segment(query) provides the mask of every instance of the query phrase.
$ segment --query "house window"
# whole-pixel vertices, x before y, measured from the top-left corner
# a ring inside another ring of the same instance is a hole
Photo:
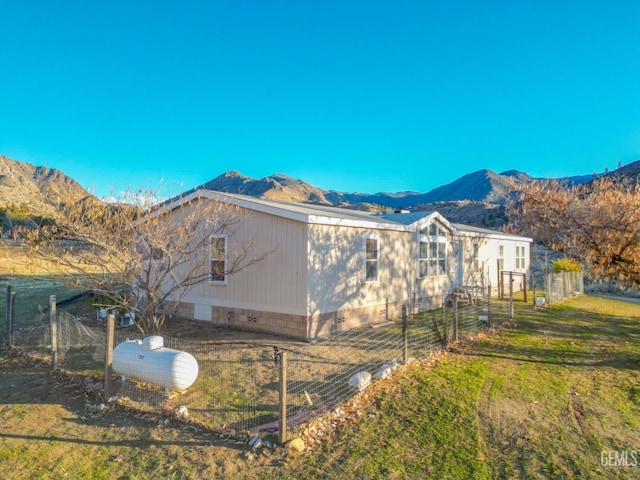
[[[222,283],[226,282],[226,254],[227,250],[226,241],[226,237],[215,237],[211,239],[210,258],[210,281],[215,282]]]
[[[499,245],[498,260],[498,270],[503,272],[504,268],[504,247],[503,245]]]
[[[419,266],[419,274],[420,278],[439,276],[446,275],[447,267],[446,255],[447,253],[447,233],[439,224],[431,223],[428,228],[420,231]]]
[[[526,269],[525,256],[525,247],[523,246],[516,246],[516,269]]]
[[[479,247],[478,243],[473,243],[473,253],[472,251],[473,257],[473,264],[472,264],[474,272],[478,272],[480,270],[479,251]]]
[[[379,242],[377,238],[373,237],[365,238],[365,282],[377,282],[379,278]]]

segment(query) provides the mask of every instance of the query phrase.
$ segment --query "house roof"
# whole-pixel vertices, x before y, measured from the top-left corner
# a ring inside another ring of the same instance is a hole
[[[181,204],[192,200],[198,197],[202,197],[225,202],[248,209],[311,224],[320,224],[402,231],[412,231],[416,228],[411,226],[420,220],[431,216],[441,217],[443,222],[449,224],[438,212],[418,212],[414,214],[380,214],[330,206],[290,202],[207,190],[197,190],[166,205],[168,209],[176,208]]]
[[[196,189],[172,201],[168,201],[159,210],[178,208],[182,204],[200,197],[226,202],[237,206],[310,224],[319,224],[414,232],[418,226],[436,218],[453,232],[463,236],[486,236],[509,239],[520,238],[524,241],[533,241],[525,237],[520,237],[492,230],[460,224],[452,224],[438,212],[432,211],[389,213],[380,214],[330,206],[282,201],[238,194],[226,193],[203,189]]]

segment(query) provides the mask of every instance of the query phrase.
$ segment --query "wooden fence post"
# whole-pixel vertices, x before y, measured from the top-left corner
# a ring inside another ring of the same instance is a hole
[[[112,384],[113,362],[114,336],[115,330],[115,315],[109,314],[107,318],[106,346],[105,357],[105,367],[104,390],[104,400],[108,401],[111,396],[113,388]]]
[[[513,320],[514,316],[514,308],[513,289],[514,291],[513,284],[514,280],[513,276],[513,272],[509,271],[509,311],[510,319]]]
[[[51,350],[51,363],[53,368],[56,368],[58,365],[58,327],[56,307],[56,295],[50,295],[50,320],[49,318],[50,324]]]
[[[14,348],[15,338],[15,313],[16,295],[15,291],[11,290],[8,299],[8,347],[10,349]]]
[[[11,319],[11,294],[12,288],[9,284],[7,287],[6,294],[6,308],[5,306],[6,314],[6,333],[7,337],[8,337],[10,333]]]
[[[281,445],[287,440],[287,353],[283,351],[279,357],[279,401],[280,419],[278,440]]]

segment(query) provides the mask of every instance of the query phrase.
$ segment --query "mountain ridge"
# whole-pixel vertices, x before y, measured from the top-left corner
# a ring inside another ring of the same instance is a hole
[[[46,215],[51,214],[58,204],[66,202],[77,202],[93,196],[74,179],[58,169],[54,169],[44,166],[38,166],[25,162],[15,161],[4,155],[0,155],[0,207],[19,207],[25,210],[25,205],[31,214]]]
[[[530,177],[527,173],[513,169],[498,173],[488,169],[482,169],[467,174],[449,183],[423,193],[414,191],[365,193],[322,189],[302,180],[280,173],[257,179],[246,176],[236,170],[230,170],[193,189],[207,189],[286,201],[345,207],[362,210],[377,211],[399,208],[418,210],[439,210],[452,221],[493,228],[499,227],[505,223],[504,207],[512,192],[512,182],[530,182],[536,180],[553,180]],[[10,159],[0,154],[0,207],[27,205],[31,213],[41,215],[51,214],[62,199],[67,202],[76,202],[95,198],[75,180],[59,170]],[[640,160],[626,165],[602,175],[619,175],[636,179],[640,175]],[[570,183],[584,183],[593,179],[596,174],[560,178],[556,180]]]

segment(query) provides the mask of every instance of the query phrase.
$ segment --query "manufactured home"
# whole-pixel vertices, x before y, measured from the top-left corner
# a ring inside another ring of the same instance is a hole
[[[437,212],[396,212],[377,214],[320,205],[294,203],[197,189],[163,208],[169,211],[179,209],[187,202],[195,209],[199,202],[217,202],[232,206],[240,212],[239,221],[213,239],[209,252],[211,273],[208,280],[189,289],[175,309],[178,317],[205,321],[237,328],[274,333],[309,340],[338,331],[399,319],[404,305],[410,314],[441,307],[450,293],[458,287],[468,285],[497,286],[500,269],[527,274],[529,267],[530,238],[452,223]],[[239,244],[250,245],[251,254],[260,260],[230,275],[225,267]]]

